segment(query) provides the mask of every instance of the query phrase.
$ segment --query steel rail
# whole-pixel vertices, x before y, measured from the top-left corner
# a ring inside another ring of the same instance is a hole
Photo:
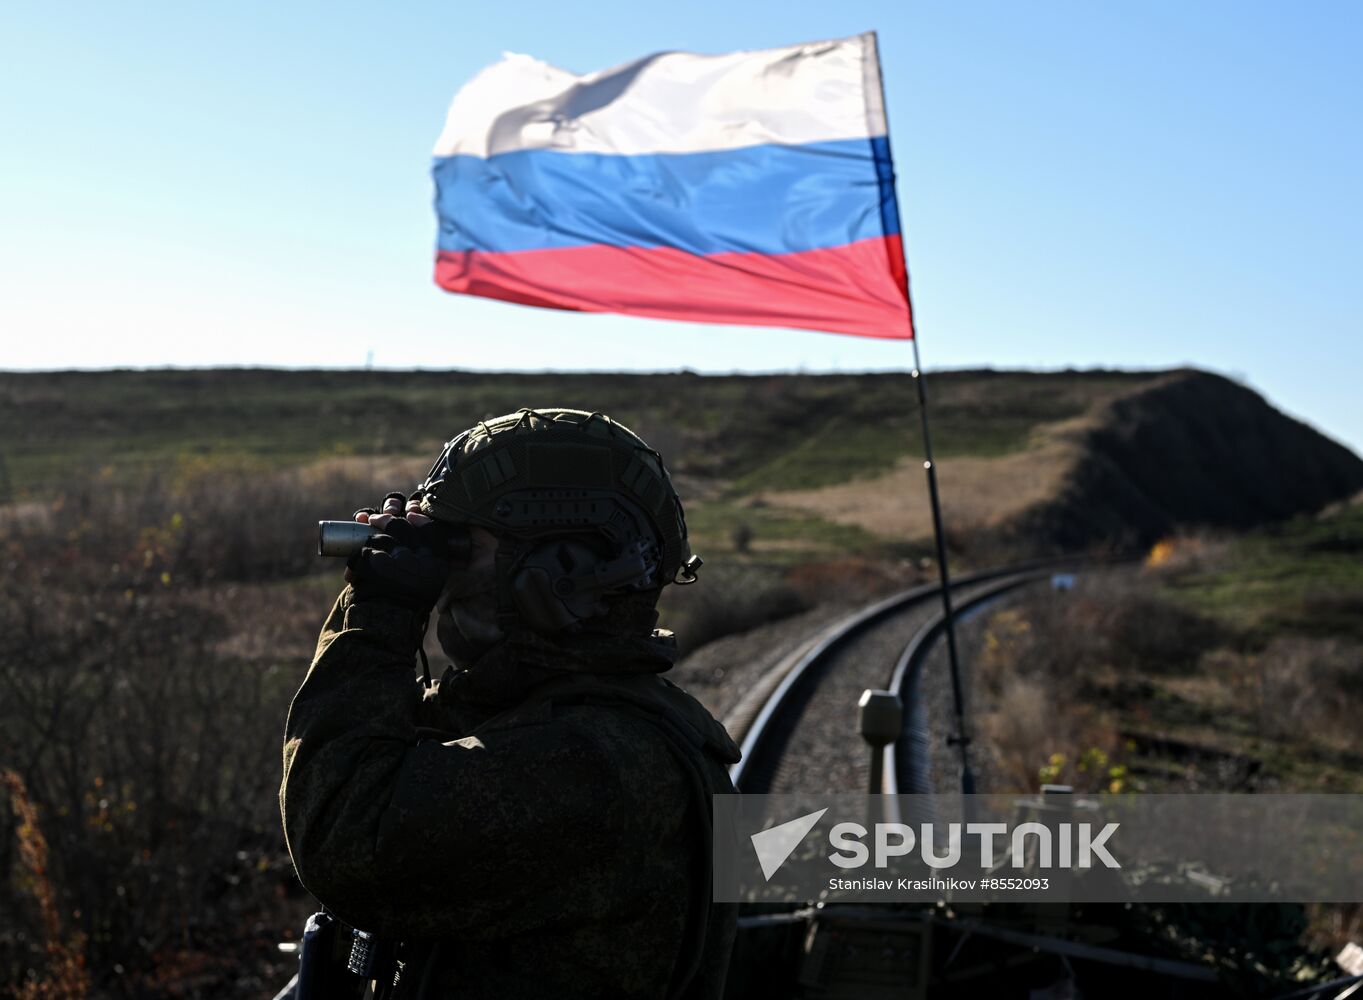
[[[902,591],[839,620],[819,631],[812,639],[772,666],[724,719],[725,726],[739,743],[743,758],[729,769],[731,778],[740,791],[765,791],[753,785],[775,773],[776,751],[781,720],[808,703],[822,671],[836,651],[874,625],[940,594],[940,584],[927,584]],[[960,576],[951,581],[953,591],[1003,578],[1029,573],[1038,578],[1051,571],[1040,567],[1059,565],[1059,560],[1042,560]]]
[[[886,794],[924,794],[936,791],[930,784],[927,754],[929,746],[926,713],[917,692],[922,667],[946,627],[946,616],[940,612],[923,625],[904,647],[892,672],[887,689],[899,695],[904,708],[904,728],[901,737],[883,748],[882,791]],[[957,608],[958,621],[962,621],[1013,590],[1045,578],[1053,573],[1052,569],[1032,569],[1003,576],[981,592],[972,595]]]

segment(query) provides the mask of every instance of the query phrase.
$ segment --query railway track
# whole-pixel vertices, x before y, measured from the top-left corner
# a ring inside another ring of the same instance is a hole
[[[918,691],[925,661],[945,628],[938,585],[925,585],[900,592],[823,629],[767,671],[723,721],[743,750],[743,758],[731,768],[731,776],[740,791],[758,793],[798,790],[864,791],[870,772],[867,749],[855,736],[854,707],[863,688],[888,688],[900,694],[906,709],[904,733],[885,749],[883,790],[888,793],[929,792],[930,750],[927,715]],[[975,573],[952,581],[958,623],[1006,593],[1051,575],[1059,565],[1035,563]],[[836,787],[816,789],[803,780],[831,777]]]
[[[990,975],[996,995],[1014,995],[1005,968],[1043,961],[1061,963],[1071,984],[1078,965],[1086,984],[1142,984],[1169,996],[1230,996],[1217,986],[1218,972],[1211,965],[1162,957],[1088,938],[1055,921],[1064,904],[1038,906],[1038,926],[931,906],[895,908],[818,903],[793,909],[749,908],[739,916],[740,948],[734,953],[765,956],[740,969],[740,981],[769,992],[779,966],[765,960],[768,953],[800,954],[798,985],[814,985],[838,996],[959,996]],[[808,770],[809,760],[793,750],[809,722],[823,715],[836,724],[821,734],[867,765],[870,757],[855,724],[858,687],[884,688],[898,693],[905,709],[900,737],[882,750],[880,791],[889,795],[943,792],[931,779],[944,771],[943,729],[955,729],[955,720],[933,727],[929,702],[942,706],[947,700],[933,655],[945,630],[938,586],[909,589],[830,625],[770,669],[724,719],[745,754],[730,772],[740,791],[751,793],[782,791],[791,774]],[[1073,562],[1017,566],[963,577],[952,585],[957,623],[966,621],[1009,593],[1065,571]],[[885,819],[910,823],[933,821],[931,800],[885,800]],[[858,663],[857,656],[879,630],[881,649],[897,634],[892,654]],[[1310,1000],[1356,982],[1351,978],[1285,995]],[[867,791],[868,780],[854,788],[821,788],[817,791]],[[924,680],[940,684],[932,698],[924,690]],[[928,932],[943,941],[934,951]],[[795,973],[785,989],[798,989]]]

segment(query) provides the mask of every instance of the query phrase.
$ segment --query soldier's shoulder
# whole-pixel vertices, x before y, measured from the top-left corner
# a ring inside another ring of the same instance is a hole
[[[682,782],[682,776],[672,747],[654,719],[638,707],[627,702],[589,701],[559,703],[552,706],[552,726],[573,731],[574,741],[591,745],[600,753],[602,765],[621,773],[636,773],[648,775],[658,780]]]
[[[580,703],[612,706],[667,732],[675,749],[711,757],[725,765],[739,759],[738,748],[722,725],[700,702],[676,685],[654,673],[618,675],[582,675],[563,677],[542,687],[540,697],[559,705]]]

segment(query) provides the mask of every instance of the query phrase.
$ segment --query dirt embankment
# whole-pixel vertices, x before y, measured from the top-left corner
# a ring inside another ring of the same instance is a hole
[[[1253,391],[1218,375],[1182,369],[1150,382],[1102,396],[1081,416],[1036,426],[1025,448],[1001,456],[951,456],[937,463],[948,533],[975,548],[1026,554],[1099,548],[1120,551],[1147,546],[1176,531],[1205,528],[1239,530],[1319,509],[1363,490],[1363,459],[1308,426],[1281,413]],[[920,459],[906,458],[887,474],[813,489],[763,493],[765,501],[897,539],[928,537],[932,527]]]
[[[1075,549],[1098,545],[1126,548],[1147,545],[1176,531],[1203,528],[1240,530],[1322,508],[1363,490],[1363,460],[1348,449],[1269,405],[1258,393],[1225,378],[1199,371],[1185,370],[1102,404],[1072,432],[1081,451],[1057,494],[1015,516],[1001,529],[1007,537],[1043,540],[1058,549]]]

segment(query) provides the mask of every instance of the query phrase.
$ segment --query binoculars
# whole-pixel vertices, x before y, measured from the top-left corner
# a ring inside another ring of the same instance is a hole
[[[376,532],[367,524],[354,521],[335,521],[323,520],[318,522],[317,553],[321,556],[348,558],[363,549],[371,535]]]

